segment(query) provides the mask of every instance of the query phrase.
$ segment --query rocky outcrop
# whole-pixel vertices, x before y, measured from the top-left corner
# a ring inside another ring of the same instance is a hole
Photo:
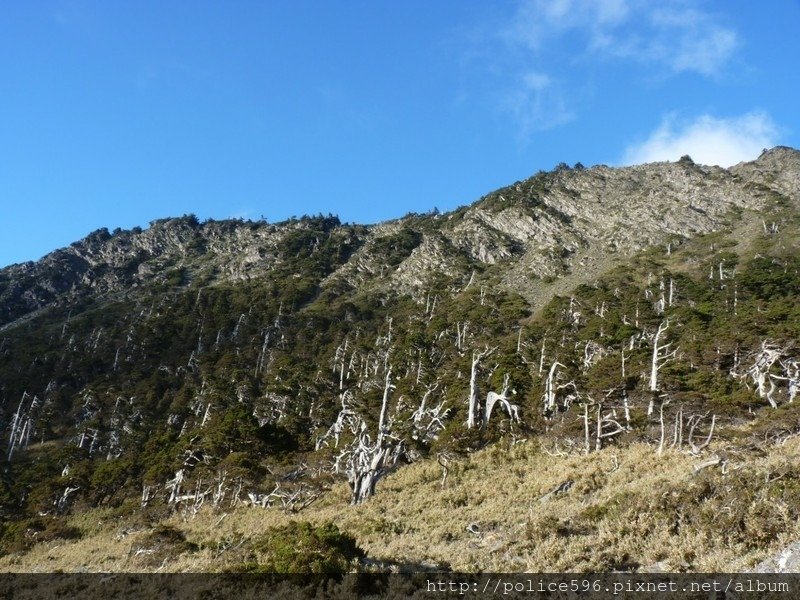
[[[800,572],[800,542],[797,542],[785,548],[777,554],[768,558],[757,565],[753,568],[752,572],[757,573],[796,573]]]
[[[731,168],[730,172],[747,186],[753,187],[760,186],[766,189],[779,194],[789,201],[800,202],[800,179],[798,175],[800,171],[800,152],[792,148],[779,146],[769,150],[765,150],[756,161],[739,163]]]

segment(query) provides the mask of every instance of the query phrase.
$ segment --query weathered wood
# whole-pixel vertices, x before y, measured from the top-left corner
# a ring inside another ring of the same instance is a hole
[[[650,373],[649,385],[648,389],[655,395],[660,390],[659,386],[658,375],[664,365],[676,356],[677,349],[670,350],[671,343],[660,344],[660,340],[669,327],[669,318],[660,324],[654,337]],[[652,414],[654,410],[655,397],[651,399],[648,409],[648,416]]]

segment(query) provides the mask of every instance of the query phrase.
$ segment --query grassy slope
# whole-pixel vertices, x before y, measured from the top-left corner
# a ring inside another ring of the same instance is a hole
[[[695,474],[692,467],[703,460],[672,450],[659,457],[651,445],[635,444],[625,448],[610,448],[587,456],[550,456],[531,442],[508,449],[502,443],[457,462],[442,488],[440,466],[428,459],[396,472],[381,483],[378,495],[362,506],[350,507],[346,485],[336,485],[324,499],[295,516],[276,509],[242,508],[229,512],[202,511],[194,516],[174,514],[160,521],[183,532],[188,543],[154,545],[152,533],[159,522],[139,516],[121,519],[106,509],[73,516],[69,523],[84,532],[81,540],[38,543],[29,552],[0,558],[0,571],[87,571],[217,571],[248,561],[249,541],[292,519],[336,523],[342,531],[353,535],[371,560],[414,568],[420,564],[469,571],[604,571],[614,569],[641,569],[658,563],[668,570],[733,571],[746,569],[800,536],[800,438],[792,437],[764,452],[744,450],[731,455],[726,474],[716,466]],[[570,490],[541,503],[540,498],[568,479],[575,482]],[[470,523],[478,533],[467,532]]]

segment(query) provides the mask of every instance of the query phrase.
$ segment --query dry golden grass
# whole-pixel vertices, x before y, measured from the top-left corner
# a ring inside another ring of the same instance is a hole
[[[84,531],[83,539],[39,544],[26,553],[0,557],[1,571],[146,571],[218,571],[242,561],[240,549],[251,539],[290,520],[333,521],[342,531],[353,535],[372,561],[390,562],[413,570],[422,565],[446,567],[459,571],[601,571],[644,568],[658,563],[661,568],[701,572],[743,570],[800,537],[800,469],[800,438],[793,438],[764,455],[736,454],[724,475],[718,466],[694,474],[693,466],[702,460],[672,450],[658,457],[651,445],[635,444],[626,448],[611,448],[585,456],[551,457],[530,442],[510,449],[498,445],[463,459],[452,468],[445,486],[441,487],[441,469],[435,461],[424,461],[401,469],[380,483],[377,495],[364,505],[350,506],[346,484],[337,485],[325,497],[299,514],[289,515],[276,509],[240,508],[227,514],[207,510],[190,519],[174,513],[162,522],[183,532],[188,543],[176,546],[175,551],[149,547],[153,525],[115,518],[110,510],[96,510],[72,518],[70,524]],[[574,482],[569,490],[541,503],[540,498],[568,479]]]

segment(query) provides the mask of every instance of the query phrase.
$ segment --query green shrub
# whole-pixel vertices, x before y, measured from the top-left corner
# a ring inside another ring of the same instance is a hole
[[[307,522],[295,522],[273,529],[253,542],[254,559],[230,570],[242,572],[295,573],[340,573],[352,571],[356,560],[363,557],[364,553],[357,545],[353,537],[340,531],[337,526],[331,523],[315,526]]]
[[[82,535],[80,530],[67,524],[61,519],[47,516],[6,523],[0,526],[0,554],[11,552],[23,552],[28,550],[37,543],[46,542],[58,539],[78,539]]]

